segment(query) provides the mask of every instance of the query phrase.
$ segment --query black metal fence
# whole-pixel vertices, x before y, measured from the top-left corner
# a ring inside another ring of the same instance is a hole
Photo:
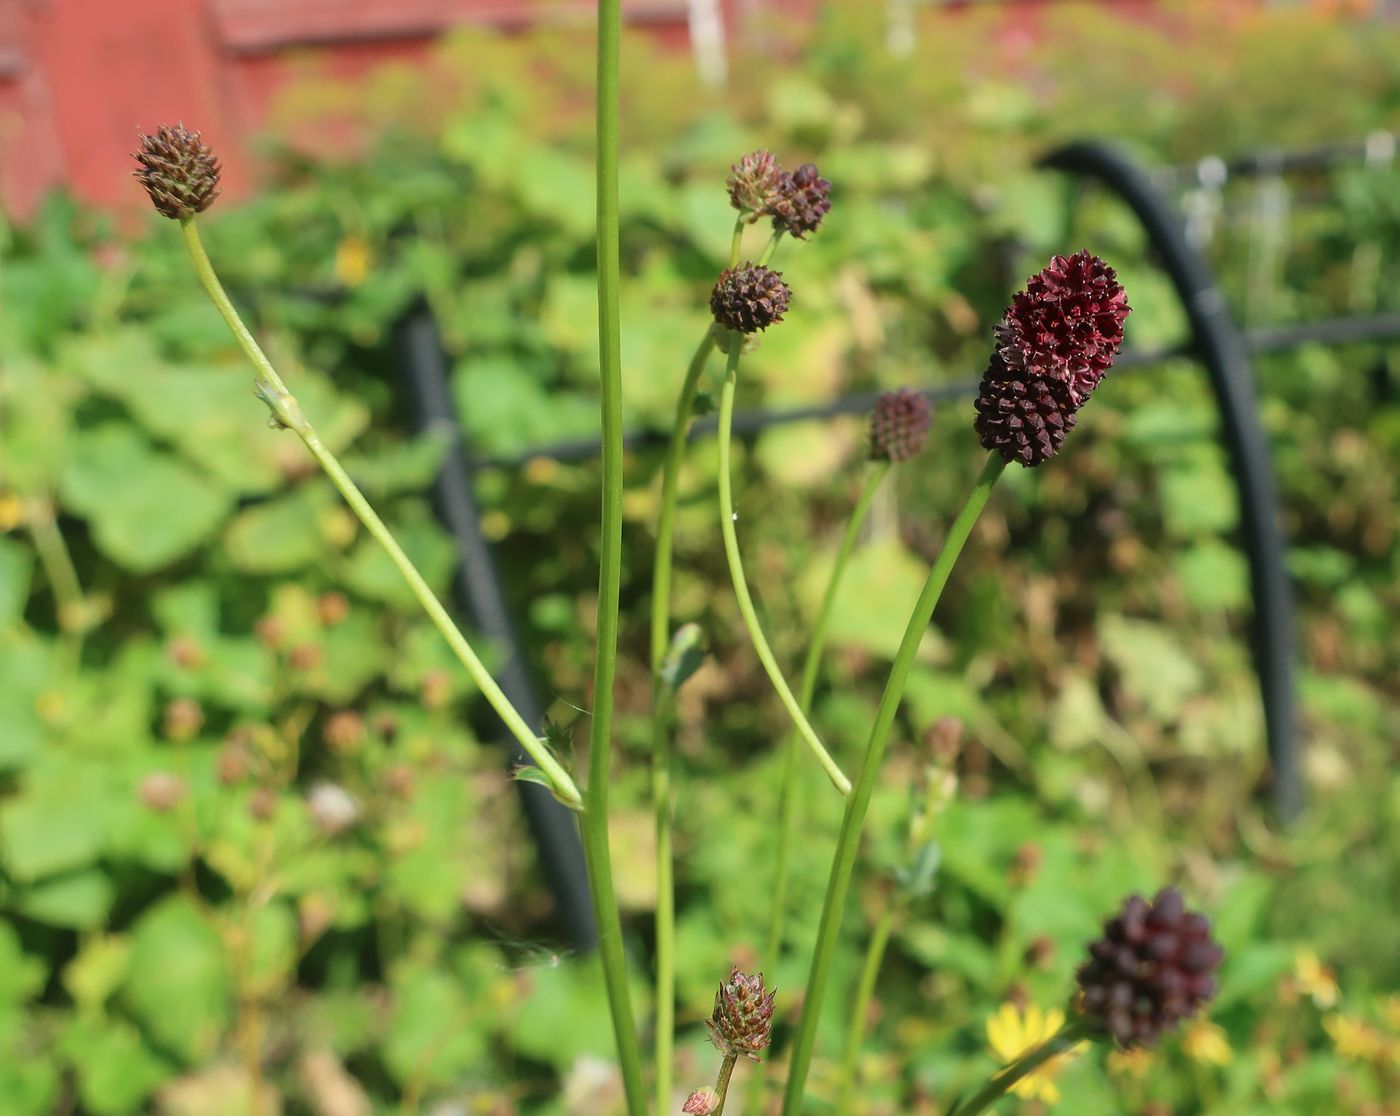
[[[1279,502],[1267,442],[1258,418],[1250,356],[1304,345],[1387,341],[1400,337],[1400,313],[1381,313],[1244,332],[1238,327],[1202,255],[1192,244],[1182,217],[1164,187],[1199,179],[1201,164],[1149,173],[1113,147],[1084,141],[1054,151],[1043,160],[1044,167],[1100,184],[1126,202],[1141,224],[1185,311],[1191,334],[1183,345],[1170,349],[1123,352],[1114,368],[1142,370],[1174,357],[1191,357],[1205,366],[1220,411],[1222,439],[1232,463],[1241,512],[1241,542],[1248,558],[1253,604],[1251,639],[1266,727],[1276,809],[1283,821],[1295,820],[1303,806],[1300,733],[1296,708],[1293,606]],[[400,324],[396,339],[405,385],[419,430],[451,433],[450,448],[434,487],[438,513],[457,544],[459,561],[454,587],[459,604],[477,629],[505,653],[498,681],[529,722],[542,724],[542,708],[511,619],[490,544],[480,529],[471,476],[480,468],[515,468],[536,457],[577,462],[600,453],[596,437],[562,441],[507,455],[476,455],[452,410],[446,359],[432,314],[422,305]],[[521,781],[518,791],[555,900],[560,931],[575,946],[588,947],[595,938],[574,817],[539,785]],[[1381,143],[1375,135],[1363,144],[1341,144],[1305,151],[1270,151],[1210,164],[1212,179],[1315,169],[1374,155]],[[735,433],[752,433],[783,424],[867,413],[877,396],[860,392],[814,406],[740,412],[735,418]],[[928,389],[935,402],[974,396],[979,381],[971,379]],[[665,432],[639,429],[626,436],[630,449],[665,445]],[[714,433],[715,420],[703,417],[692,426],[691,439],[703,439]],[[510,762],[525,762],[520,752]]]

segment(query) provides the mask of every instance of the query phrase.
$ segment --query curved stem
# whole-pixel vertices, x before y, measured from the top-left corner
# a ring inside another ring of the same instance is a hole
[[[978,1116],[1008,1094],[1015,1084],[1050,1060],[1066,1053],[1090,1035],[1090,1026],[1083,1017],[1069,1021],[1051,1038],[998,1072],[976,1093],[950,1111],[949,1116]]]
[[[817,1026],[831,971],[861,834],[878,772],[915,657],[948,577],[1006,464],[997,454],[989,455],[967,499],[950,528],[945,544],[933,565],[907,625],[880,702],[853,794],[848,798],[827,889],[784,1096],[782,1116],[798,1116],[815,1045]]]
[[[777,693],[799,732],[833,783],[844,797],[851,793],[851,784],[813,729],[784,678],[761,627],[748,589],[737,539],[732,494],[730,451],[734,400],[741,346],[737,342],[731,345],[721,397],[718,431],[719,459],[719,496],[722,534],[726,556],[738,604],[754,648]]]
[[[805,714],[810,714],[824,650],[831,612],[847,565],[875,495],[890,467],[890,462],[876,462],[867,472],[859,495],[843,532],[810,636],[798,693],[799,706]],[[788,736],[780,781],[778,839],[766,957],[766,964],[776,966],[781,951],[791,853],[797,821],[797,757],[801,738],[794,732]]]
[[[890,902],[871,936],[858,984],[848,1031],[841,1072],[841,1093],[837,1108],[837,1116],[846,1116],[850,1113],[855,1090],[859,1055],[864,1041],[869,1008],[887,945],[894,927],[903,909],[903,901],[896,896]]]
[[[674,760],[671,737],[674,714],[674,696],[662,680],[660,673],[670,640],[670,592],[678,481],[700,377],[714,345],[713,327],[705,335],[692,358],[683,383],[663,467],[661,506],[658,520],[651,606],[652,732],[652,785],[656,838],[657,901],[655,916],[655,954],[656,984],[655,1091],[658,1113],[667,1112],[670,1102],[674,1048],[675,983],[674,972],[674,879],[671,788]]]
[[[640,1048],[631,1004],[620,916],[612,879],[608,826],[608,801],[622,556],[623,447],[620,344],[620,234],[618,189],[620,0],[598,0],[596,131],[597,277],[602,426],[602,500],[594,681],[585,812],[580,822],[604,979],[629,1115],[646,1116]]]
[[[365,528],[382,546],[422,608],[507,728],[548,779],[555,796],[574,810],[582,809],[582,797],[572,778],[524,720],[489,673],[435,594],[332,452],[325,445],[232,305],[206,254],[193,218],[179,222],[199,280],[258,373],[257,392],[271,409],[276,423],[297,433]]]

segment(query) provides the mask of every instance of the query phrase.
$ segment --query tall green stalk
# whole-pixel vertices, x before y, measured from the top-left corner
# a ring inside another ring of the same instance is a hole
[[[880,702],[853,793],[848,798],[829,879],[783,1101],[782,1116],[798,1116],[810,1068],[823,1001],[830,978],[861,835],[879,769],[919,645],[920,646],[949,575],[1006,464],[997,454],[989,455],[965,503],[950,528],[943,548],[933,565],[907,625]]]
[[[582,798],[576,784],[504,694],[432,590],[332,452],[325,445],[289,390],[238,314],[221,283],[205,251],[194,218],[181,219],[181,229],[198,278],[258,374],[254,389],[270,410],[276,423],[297,433],[362,524],[382,546],[419,603],[504,724],[545,775],[556,797],[575,810],[582,809]]]
[[[656,1015],[655,1056],[655,1091],[658,1114],[668,1111],[672,1081],[675,1003],[674,951],[675,931],[672,797],[674,693],[661,674],[670,639],[670,592],[678,481],[701,374],[714,347],[714,328],[709,328],[691,360],[681,390],[663,468],[661,506],[658,519],[651,608],[651,672],[652,795],[655,814],[657,895],[655,919]]]
[[[722,536],[727,560],[739,608],[755,650],[777,693],[798,731],[832,782],[844,797],[851,794],[851,784],[816,733],[785,680],[760,624],[748,588],[737,539],[732,491],[731,462],[731,433],[738,368],[742,346],[736,342],[730,349],[721,397],[718,430],[719,464],[719,494]]]
[[[841,1070],[841,1092],[837,1108],[837,1116],[849,1116],[854,1098],[860,1051],[864,1042],[869,1008],[890,936],[904,908],[903,895],[897,895],[891,899],[872,933],[859,979],[850,1017]]]
[[[618,180],[619,142],[620,0],[598,0],[596,161],[597,251],[600,377],[602,402],[603,472],[595,667],[587,782],[581,828],[601,960],[629,1115],[645,1116],[646,1110],[640,1050],[630,998],[620,916],[612,879],[608,826],[608,800],[622,555],[623,442],[622,427],[619,293],[620,283],[620,246]]]

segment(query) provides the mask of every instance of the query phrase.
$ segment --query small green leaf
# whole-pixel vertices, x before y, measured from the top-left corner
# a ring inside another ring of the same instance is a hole
[[[702,645],[703,632],[697,623],[687,623],[680,626],[673,635],[671,643],[659,669],[661,680],[674,695],[681,687],[702,665],[705,657]]]

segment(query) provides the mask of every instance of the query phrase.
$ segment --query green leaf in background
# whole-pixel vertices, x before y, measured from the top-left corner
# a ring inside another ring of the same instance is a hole
[[[59,1046],[78,1073],[79,1091],[85,1110],[97,1116],[122,1116],[142,1110],[152,1091],[172,1075],[172,1067],[146,1047],[137,1029],[122,1020],[74,1019],[62,1036]]]
[[[230,1020],[232,1005],[230,962],[218,935],[186,898],[173,896],[147,910],[133,928],[130,971],[122,990],[122,999],[161,1047],[193,1065],[209,1057],[217,1048]]]
[[[1110,614],[1100,621],[1099,634],[1107,656],[1121,674],[1123,689],[1137,701],[1159,722],[1168,723],[1178,716],[1185,701],[1200,691],[1204,680],[1199,666],[1171,632],[1162,625]]]
[[[393,1003],[381,1055],[396,1080],[405,1085],[437,1087],[452,1082],[486,1057],[487,1050],[482,1032],[474,1023],[484,1006],[474,1002],[452,974],[405,963],[390,978]]]
[[[44,879],[19,891],[15,900],[18,911],[30,918],[49,925],[75,929],[91,929],[101,926],[105,921],[115,896],[115,886],[106,872],[95,867]]]
[[[1238,549],[1216,539],[1201,539],[1176,558],[1176,571],[1188,600],[1195,607],[1204,611],[1220,611],[1246,608],[1249,603],[1249,586],[1246,560]]]
[[[6,868],[18,881],[32,882],[50,874],[87,866],[104,852],[115,789],[105,768],[58,752],[48,752],[25,772],[17,795],[8,801],[0,815],[0,848]]]
[[[14,540],[0,537],[0,629],[20,620],[28,598],[30,579],[34,559],[31,551]]]
[[[910,553],[897,538],[879,538],[856,550],[851,556],[832,607],[829,625],[829,639],[833,646],[852,646],[886,658],[893,658],[903,635],[904,623],[927,577],[927,567]],[[814,618],[827,582],[834,551],[807,565],[798,583],[807,616]],[[925,656],[938,647],[939,639],[931,630],[920,651]]]
[[[232,495],[184,463],[155,448],[127,425],[111,423],[84,434],[63,473],[60,490],[66,505],[89,518],[97,543],[108,557],[132,572],[150,572],[186,555],[211,536],[232,508]]]
[[[53,704],[54,650],[25,629],[5,630],[0,627],[0,659],[4,664],[4,684],[0,686],[0,769],[22,767],[37,756],[50,731],[46,725],[43,710]]]
[[[238,569],[255,574],[285,574],[301,569],[322,559],[326,551],[325,542],[319,525],[324,511],[333,504],[334,498],[327,483],[313,482],[299,485],[287,494],[248,508],[241,512],[229,523],[225,536],[225,548],[231,560]]]
[[[100,1009],[125,980],[128,973],[132,948],[130,939],[124,935],[108,935],[89,938],[63,972],[63,985],[82,1011],[90,1013]]]
[[[0,922],[0,1009],[7,1009],[23,1003],[42,989],[47,979],[46,967],[42,958],[24,953],[16,930],[7,922]]]

